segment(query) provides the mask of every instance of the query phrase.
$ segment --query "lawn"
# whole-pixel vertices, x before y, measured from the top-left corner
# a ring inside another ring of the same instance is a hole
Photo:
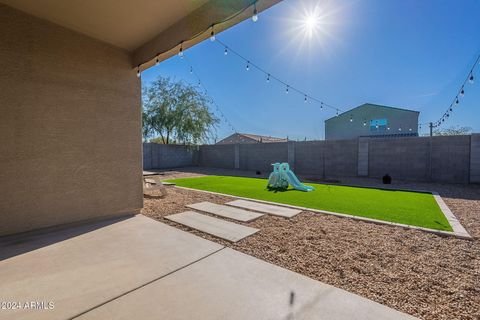
[[[311,192],[304,192],[290,189],[280,192],[269,191],[266,187],[267,183],[266,179],[224,176],[208,176],[204,177],[188,178],[169,180],[179,186],[195,189],[215,192],[254,199],[262,200],[352,215],[439,230],[452,231],[451,227],[431,194],[427,193],[367,188],[307,183],[316,189]]]

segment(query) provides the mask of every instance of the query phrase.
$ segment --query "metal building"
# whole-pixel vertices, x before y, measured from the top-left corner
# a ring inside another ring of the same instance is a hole
[[[329,119],[325,120],[325,140],[351,139],[359,137],[389,137],[412,136],[418,136],[418,124],[419,112],[412,110],[366,103]]]

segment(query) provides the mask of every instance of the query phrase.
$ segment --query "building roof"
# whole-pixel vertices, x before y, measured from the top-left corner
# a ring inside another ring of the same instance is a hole
[[[287,141],[287,138],[282,138],[269,136],[265,136],[252,134],[242,133],[237,133],[240,135],[250,138],[259,142],[283,142]]]
[[[236,136],[240,136],[249,139],[253,140],[260,143],[284,142],[288,141],[288,139],[287,138],[283,138],[268,136],[244,133],[235,133],[217,142],[217,144],[220,144],[224,142],[230,138]]]
[[[344,114],[352,112],[354,110],[367,106],[379,107],[382,108],[393,109],[401,111],[409,112],[420,113],[419,111],[415,111],[415,110],[401,108],[389,106],[375,104],[369,103],[365,103],[352,109],[346,111],[338,115],[329,118],[324,121],[327,121],[333,119]]]

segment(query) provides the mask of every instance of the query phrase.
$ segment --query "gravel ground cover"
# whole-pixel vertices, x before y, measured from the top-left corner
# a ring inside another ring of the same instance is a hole
[[[395,182],[392,187],[409,189],[437,191],[474,239],[466,240],[440,236],[416,230],[406,229],[304,211],[290,220],[267,215],[245,225],[261,229],[258,233],[234,244],[219,239],[166,220],[164,216],[186,210],[185,205],[203,201],[208,201],[222,204],[234,198],[167,186],[168,196],[164,198],[146,197],[142,213],[159,221],[299,273],[357,294],[423,319],[480,319],[480,186],[446,185],[439,184]],[[221,170],[206,172],[196,168],[188,168],[180,172],[170,171],[154,178],[163,179],[228,173]],[[380,186],[379,181],[360,179],[343,179],[341,183],[369,186]],[[247,176],[252,173],[235,173]]]

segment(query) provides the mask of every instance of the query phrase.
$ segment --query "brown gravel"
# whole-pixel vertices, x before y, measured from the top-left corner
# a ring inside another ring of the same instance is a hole
[[[232,201],[231,197],[214,195],[172,187],[168,187],[168,196],[164,199],[145,197],[143,214],[170,225],[313,278],[360,295],[423,319],[480,319],[480,186],[447,185],[420,183],[396,183],[395,187],[438,191],[450,208],[474,239],[470,241],[438,236],[429,233],[309,212],[303,212],[290,220],[272,216],[265,216],[247,224],[262,231],[237,243],[233,244],[166,220],[164,216],[186,210],[185,205],[202,201],[221,203]],[[341,182],[363,185],[377,185],[376,181],[350,180]],[[170,172],[167,178],[186,176],[190,173]]]

